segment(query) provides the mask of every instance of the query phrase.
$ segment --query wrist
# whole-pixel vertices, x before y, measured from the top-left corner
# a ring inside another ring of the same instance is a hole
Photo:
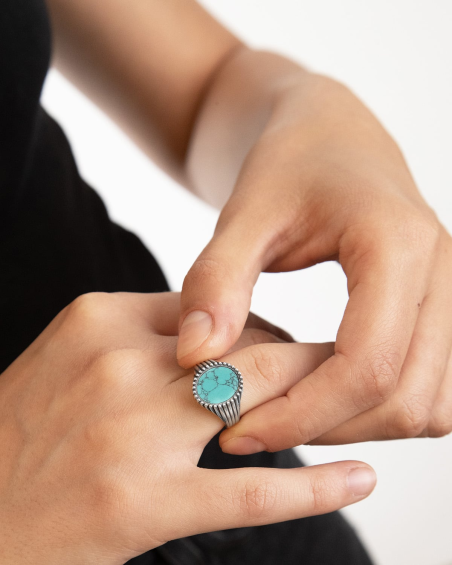
[[[221,209],[231,194],[242,166],[249,152],[261,136],[272,116],[275,102],[281,94],[291,86],[300,83],[311,74],[295,62],[273,53],[253,50],[242,46],[221,66],[204,97],[193,128],[186,160],[186,170],[191,190],[203,199]]]
[[[316,138],[320,141],[336,130],[343,135],[347,130],[346,125],[351,123],[351,117],[355,120],[358,115],[367,119],[371,114],[348,87],[336,80],[323,75],[306,71],[285,84],[276,93],[271,115],[264,132],[264,136],[273,135],[283,133],[284,137],[292,132],[312,145]]]

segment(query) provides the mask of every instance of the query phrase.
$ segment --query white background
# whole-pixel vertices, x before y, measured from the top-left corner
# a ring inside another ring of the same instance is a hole
[[[352,88],[380,118],[402,147],[421,191],[447,227],[452,232],[452,34],[452,0],[315,0],[203,0],[203,4],[251,45],[279,51],[315,69],[340,79]],[[158,258],[174,290],[179,290],[186,272],[211,235],[216,221],[217,213],[185,192],[151,164],[106,117],[53,70],[46,83],[43,98],[46,107],[62,124],[72,143],[82,174],[103,196],[114,219],[139,234]],[[379,484],[370,499],[344,510],[360,533],[380,565],[444,565],[452,563],[452,436],[439,440],[413,440],[334,447],[300,447],[300,454],[306,462],[315,463],[344,459],[361,459],[373,465],[379,476]],[[254,295],[253,310],[290,331],[298,340],[315,341],[334,340],[347,298],[344,275],[336,264],[325,264],[302,272],[260,276]],[[193,222],[194,216],[204,221]]]

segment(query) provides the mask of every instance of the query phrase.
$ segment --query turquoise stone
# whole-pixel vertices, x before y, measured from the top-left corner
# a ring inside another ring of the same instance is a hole
[[[223,366],[219,366],[206,371],[199,379],[197,385],[197,395],[203,400],[211,404],[216,404],[224,402],[230,399],[237,391],[239,387],[239,380],[235,372],[228,367]]]

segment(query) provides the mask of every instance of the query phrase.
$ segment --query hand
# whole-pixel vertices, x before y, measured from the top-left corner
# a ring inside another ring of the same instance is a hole
[[[220,356],[238,339],[249,309],[253,286],[261,271],[287,271],[305,268],[323,261],[338,259],[348,279],[349,300],[337,337],[334,355],[280,398],[267,402],[247,414],[238,425],[224,432],[221,438],[222,449],[231,453],[247,453],[261,449],[274,451],[305,443],[329,444],[423,436],[439,437],[452,431],[452,240],[418,192],[398,147],[368,110],[344,86],[323,77],[310,75],[282,90],[273,107],[269,122],[244,162],[234,190],[220,216],[215,234],[187,274],[182,291],[181,328],[178,350],[179,363],[186,368],[205,358]]]
[[[222,428],[222,422],[195,402],[191,391],[193,375],[177,365],[175,355],[180,304],[178,295],[169,293],[158,295],[119,294],[111,295],[95,294],[82,296],[57,316],[39,337],[0,377],[0,444],[3,450],[0,471],[0,562],[11,564],[119,564],[171,539],[214,530],[276,522],[331,511],[363,498],[371,491],[375,482],[374,471],[360,462],[343,462],[302,469],[255,469],[209,470],[196,467],[205,444]],[[269,331],[279,331],[252,315],[233,350],[224,358],[243,369],[246,379],[242,402],[242,413],[287,391],[300,376],[308,373],[331,354],[331,345],[289,344]],[[298,358],[299,372],[286,373],[280,381],[264,382],[255,365],[265,352],[277,348],[283,357],[289,351]]]

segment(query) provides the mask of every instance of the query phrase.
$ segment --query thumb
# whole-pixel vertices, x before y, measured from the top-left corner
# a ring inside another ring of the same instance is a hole
[[[266,244],[249,226],[247,231],[243,223],[235,221],[234,225],[228,222],[224,229],[217,228],[213,238],[194,263],[185,278],[181,295],[181,307],[180,326],[177,353],[178,362],[183,368],[188,368],[208,358],[217,358],[226,353],[239,337],[246,322],[250,307],[253,287],[262,269]]]

